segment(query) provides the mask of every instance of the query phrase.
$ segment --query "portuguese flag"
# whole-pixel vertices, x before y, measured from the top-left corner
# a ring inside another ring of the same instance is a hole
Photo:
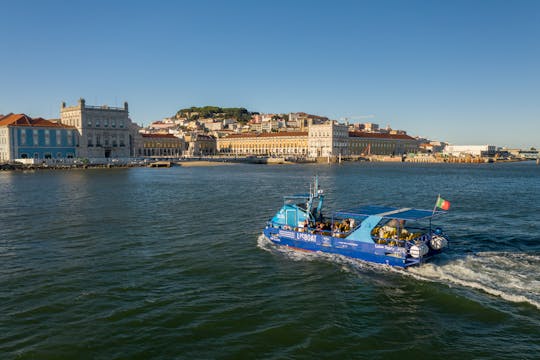
[[[437,207],[443,210],[449,210],[450,206],[450,202],[444,199],[439,196],[436,203],[436,207]]]

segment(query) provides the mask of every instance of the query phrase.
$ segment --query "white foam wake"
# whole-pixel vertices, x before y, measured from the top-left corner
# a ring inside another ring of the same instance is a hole
[[[508,301],[529,303],[540,310],[540,254],[497,252],[484,252],[453,259],[440,265],[429,263],[417,268],[408,268],[407,273],[418,279],[441,282],[481,290],[489,294],[500,297]]]
[[[258,239],[258,246],[266,251],[282,253],[291,259],[298,261],[310,261],[322,258],[335,263],[341,265],[343,270],[349,272],[359,270],[393,271],[406,276],[411,276],[420,280],[438,282],[481,290],[488,294],[497,296],[507,301],[519,303],[528,303],[540,310],[540,254],[515,253],[505,252],[483,252],[452,259],[448,259],[440,265],[436,263],[428,263],[418,267],[409,267],[406,271],[401,269],[379,264],[375,264],[332,254],[308,252],[302,252],[275,245],[262,234]]]

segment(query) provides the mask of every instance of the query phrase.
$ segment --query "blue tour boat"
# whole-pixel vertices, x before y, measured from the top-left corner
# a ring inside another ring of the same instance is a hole
[[[322,215],[324,196],[318,185],[318,178],[315,178],[314,183],[310,188],[309,194],[301,194],[284,197],[284,205],[267,223],[263,233],[266,238],[276,244],[299,250],[338,254],[371,262],[403,267],[421,264],[433,256],[442,252],[448,245],[448,237],[440,227],[432,228],[432,218],[445,213],[445,211],[427,210],[370,205],[334,212],[330,218]]]

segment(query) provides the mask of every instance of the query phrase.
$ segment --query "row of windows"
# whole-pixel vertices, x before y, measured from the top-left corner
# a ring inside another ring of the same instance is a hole
[[[44,153],[43,156],[44,159],[51,159],[53,158],[53,154],[51,153]],[[30,158],[30,157],[28,153],[21,153],[21,158],[24,159]],[[58,152],[55,157],[56,159],[60,159],[64,158],[62,153],[60,152]],[[40,158],[40,154],[36,152],[33,155],[34,160],[35,159],[39,159]],[[72,153],[67,153],[66,156],[66,158],[74,158],[74,154]]]
[[[103,123],[103,127],[108,128],[110,123],[110,127],[115,128],[116,128],[117,124],[116,120],[113,119],[109,121],[108,119],[99,120],[99,119],[94,121],[93,123],[91,119],[87,119],[87,125],[88,127],[92,127],[93,125],[98,128],[99,126],[100,128]],[[124,120],[118,120],[118,127],[120,128],[124,128]]]
[[[248,154],[298,154],[296,155],[303,154],[301,155],[307,154],[307,149],[303,148],[291,148],[287,149],[269,148],[254,148],[256,149],[248,148],[224,148],[219,150],[221,153],[225,153]]]
[[[183,148],[183,144],[180,142],[169,143],[155,142],[145,142],[144,145],[145,148],[172,148],[179,149]]]
[[[120,146],[125,146],[125,135],[121,134],[117,135],[118,134],[106,135],[102,136],[101,134],[95,134],[89,133],[87,136],[87,146],[94,146],[94,144],[97,146],[107,146],[112,145],[113,147]]]
[[[43,139],[42,143],[47,146],[62,146],[62,130],[56,130],[55,137],[51,138],[51,130],[44,130],[32,129],[32,143],[30,144],[27,137],[27,131],[24,129],[20,131],[20,145],[31,145],[36,146],[40,144],[39,139],[40,134]],[[67,146],[73,146],[73,135],[72,131],[68,131],[64,133],[66,138],[66,142]]]
[[[139,155],[150,156],[178,156],[182,155],[182,151],[179,149],[143,149],[145,150],[139,149]]]

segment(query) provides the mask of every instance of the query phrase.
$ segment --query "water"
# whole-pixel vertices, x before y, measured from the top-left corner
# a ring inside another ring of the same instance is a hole
[[[540,237],[539,232],[540,168],[532,162],[522,163],[473,165],[367,164],[275,166],[245,165],[159,169],[125,169],[19,172],[0,172],[1,215],[0,220],[0,359],[32,359],[87,358],[95,359],[198,358],[236,359],[333,358],[486,358],[538,359],[540,352]],[[318,174],[327,197],[327,210],[367,203],[432,208],[438,194],[452,202],[451,213],[438,223],[452,236],[451,249],[430,265],[405,271],[334,256],[298,253],[276,248],[259,236],[264,223],[280,207],[283,194],[304,192],[314,174]]]

